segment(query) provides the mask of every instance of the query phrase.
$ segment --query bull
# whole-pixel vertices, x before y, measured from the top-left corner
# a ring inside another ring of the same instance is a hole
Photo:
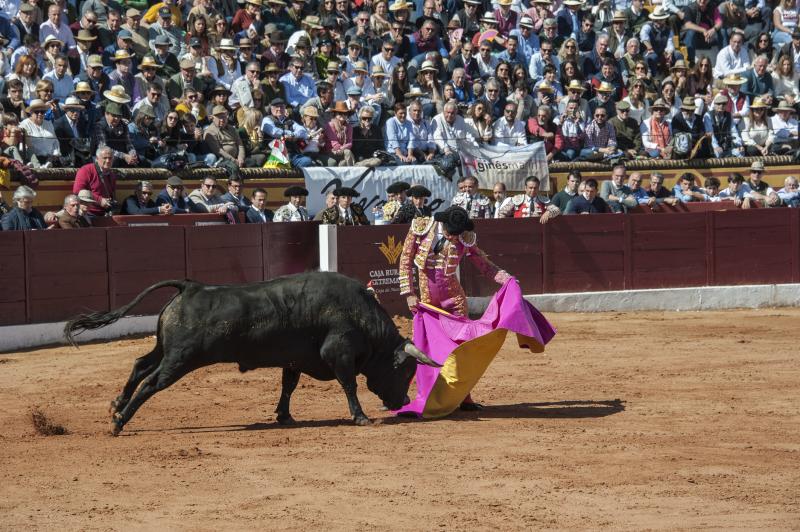
[[[153,284],[126,305],[110,312],[80,315],[66,324],[64,332],[68,341],[75,346],[74,336],[85,330],[97,329],[117,321],[139,303],[150,292],[165,287],[175,287],[178,291],[162,309],[158,319],[156,344],[152,351],[136,360],[130,376],[121,393],[111,404],[112,434],[117,435],[147,399],[168,387],[193,370],[218,363],[237,363],[241,372],[259,368],[282,367],[282,390],[276,410],[278,424],[291,424],[290,400],[302,372],[318,380],[337,379],[345,393],[354,422],[360,426],[371,423],[358,401],[356,376],[363,373],[369,390],[378,395],[388,409],[398,409],[408,401],[407,392],[418,363],[439,366],[400,334],[392,320],[370,292],[357,281],[336,273],[310,272],[253,284],[230,286],[207,285],[187,280],[170,280]]]

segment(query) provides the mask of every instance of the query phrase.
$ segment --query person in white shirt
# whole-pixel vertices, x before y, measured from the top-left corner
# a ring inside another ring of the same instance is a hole
[[[259,62],[251,62],[246,65],[245,74],[234,81],[230,89],[232,94],[230,95],[229,102],[230,106],[234,108],[238,106],[245,107],[252,107],[253,103],[252,91],[260,87],[260,74],[261,68]]]
[[[70,50],[74,50],[77,46],[72,32],[67,24],[61,22],[61,8],[56,4],[51,4],[47,12],[48,20],[42,23],[39,30],[39,37],[40,43],[44,43],[47,37],[52,35],[57,39],[65,44]]]
[[[787,176],[784,182],[784,187],[776,192],[781,200],[782,204],[788,207],[793,208],[800,207],[800,183],[796,177],[792,176]]]
[[[45,120],[45,114],[50,107],[47,103],[40,99],[33,99],[26,111],[29,116],[20,123],[19,127],[25,131],[25,141],[31,162],[34,167],[47,165],[61,156],[60,147],[53,125],[50,121]]]
[[[284,191],[284,196],[289,199],[287,203],[276,210],[273,220],[275,222],[284,222],[307,221],[311,219],[306,209],[302,204],[305,197],[309,194],[308,190],[300,186],[291,186]]]
[[[436,163],[441,171],[445,176],[451,177],[460,163],[459,146],[459,141],[475,142],[470,133],[463,118],[459,116],[457,104],[451,100],[445,104],[442,112],[434,117],[432,121],[433,133],[433,138],[439,152]]]
[[[394,56],[395,49],[395,45],[394,41],[388,39],[383,42],[382,51],[371,58],[371,65],[373,68],[380,65],[384,72],[387,76],[391,77],[395,67],[402,61],[399,57]]]
[[[495,143],[500,146],[522,146],[527,144],[525,125],[521,120],[516,120],[517,105],[513,103],[507,103],[504,108],[504,115],[495,121],[493,127],[493,134]]]
[[[507,188],[504,182],[497,182],[493,188],[493,196],[494,200],[493,205],[494,218],[501,218],[499,216],[501,209],[511,202],[512,198],[507,195]]]
[[[721,79],[730,74],[739,74],[751,68],[751,61],[747,48],[743,46],[744,36],[742,32],[738,31],[733,31],[729,41],[729,45],[721,49],[717,55],[713,73],[715,77]]]
[[[73,92],[73,79],[67,74],[68,66],[68,62],[66,56],[62,55],[58,55],[55,60],[53,69],[44,74],[43,79],[53,82],[53,99],[62,102]]]

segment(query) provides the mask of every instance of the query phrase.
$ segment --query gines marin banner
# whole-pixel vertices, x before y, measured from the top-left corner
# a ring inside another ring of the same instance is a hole
[[[537,176],[540,180],[540,190],[547,191],[549,187],[549,174],[544,143],[540,141],[525,146],[489,145],[477,145],[468,141],[459,141],[459,149],[464,175],[477,177],[481,189],[491,189],[497,182],[503,182],[509,190],[519,191],[525,188],[524,181],[529,176]]]

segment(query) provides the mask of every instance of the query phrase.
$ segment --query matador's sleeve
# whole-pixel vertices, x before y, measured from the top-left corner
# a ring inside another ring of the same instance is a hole
[[[419,244],[418,237],[414,231],[414,225],[412,224],[405,239],[399,265],[400,295],[415,295],[413,283],[413,276],[414,260]]]

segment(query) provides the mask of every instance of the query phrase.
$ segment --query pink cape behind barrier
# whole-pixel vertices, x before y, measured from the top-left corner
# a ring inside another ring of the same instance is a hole
[[[418,364],[416,373],[417,397],[396,413],[412,413],[425,418],[443,417],[455,410],[480,379],[503,344],[508,331],[515,333],[520,347],[527,347],[532,352],[542,352],[545,346],[557,332],[541,313],[532,305],[523,299],[519,285],[513,277],[503,285],[493,297],[482,317],[477,320],[456,316],[429,305],[421,304],[413,320],[413,343],[443,367],[437,368]]]

